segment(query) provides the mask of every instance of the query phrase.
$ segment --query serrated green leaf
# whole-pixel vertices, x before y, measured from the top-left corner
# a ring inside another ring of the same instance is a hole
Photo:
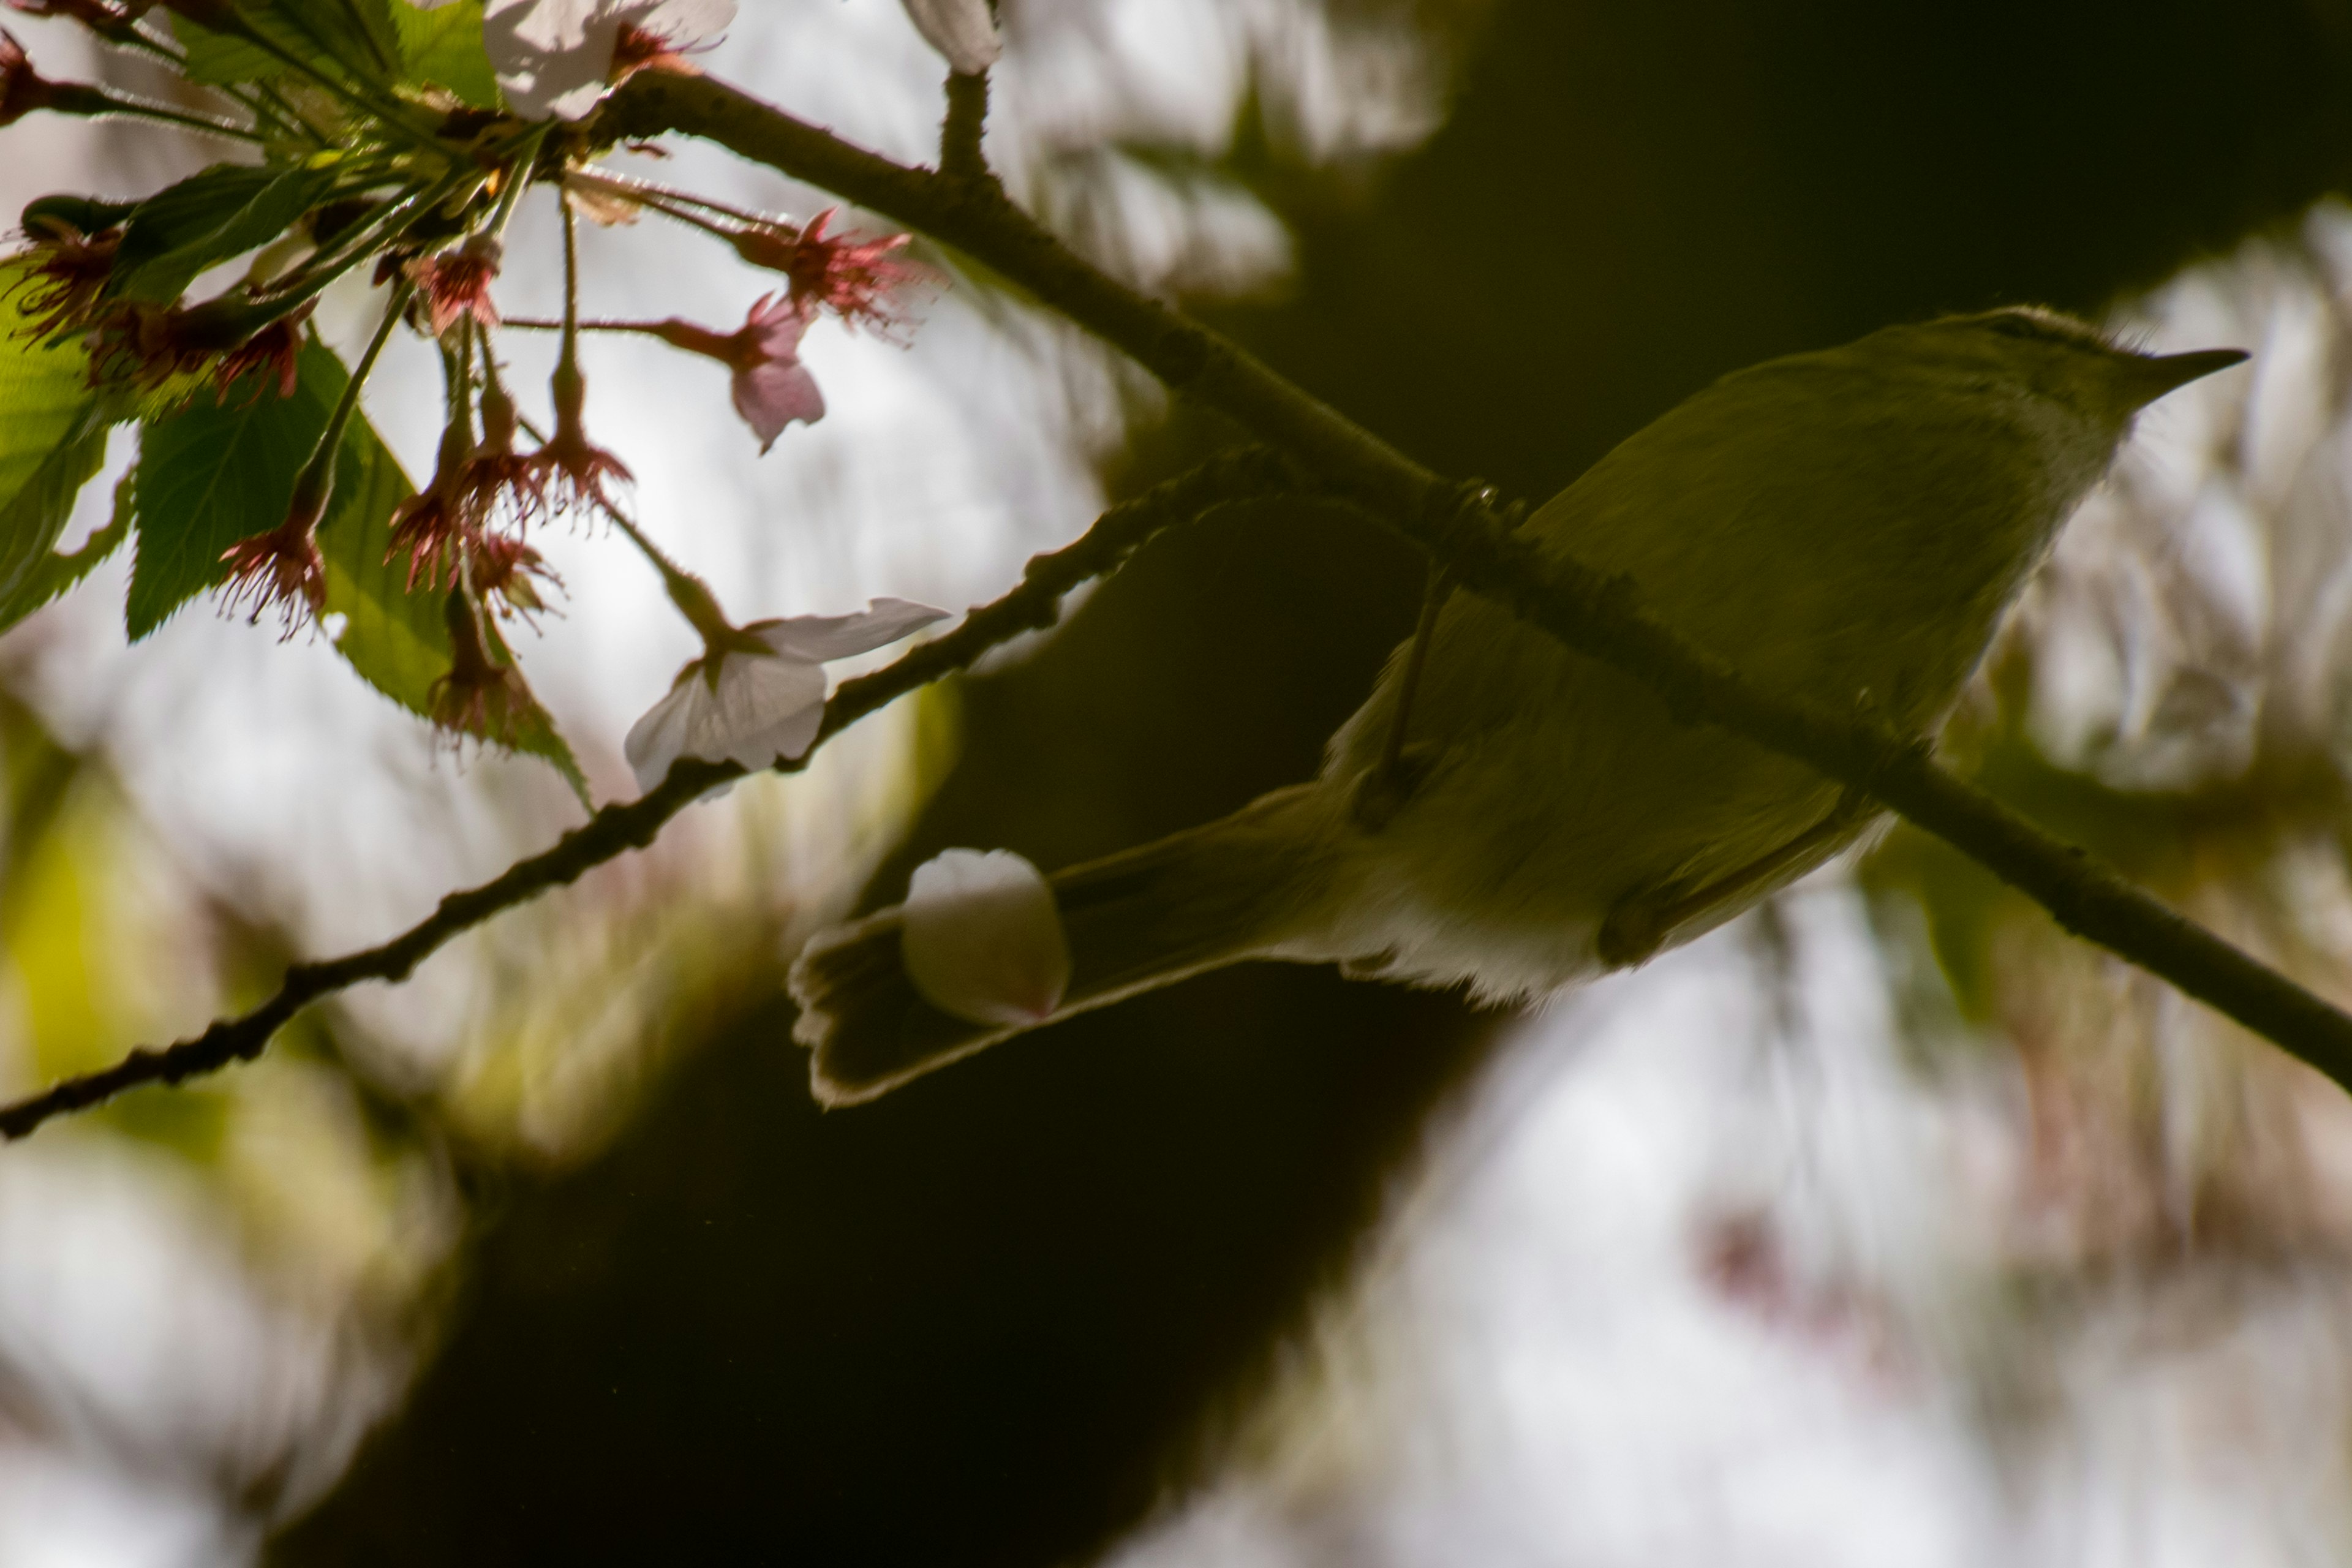
[[[292,397],[278,398],[251,377],[231,389],[226,401],[202,395],[143,425],[139,475],[134,489],[137,544],[125,616],[132,640],[143,638],[182,605],[219,580],[222,554],[238,541],[277,527],[286,518],[295,475],[322,433],[330,409],[310,374],[304,374]]]
[[[283,74],[289,68],[269,51],[244,39],[207,29],[176,14],[170,17],[171,26],[186,57],[183,70],[191,81],[215,85],[266,80]]]
[[[51,450],[59,446],[94,398],[87,387],[87,354],[79,340],[37,345],[22,335],[31,318],[25,307],[25,277],[34,265],[33,258],[21,256],[0,262],[0,500],[20,492]]]
[[[30,260],[18,258],[0,265],[0,285],[9,301],[0,308],[0,600],[11,595],[50,551],[69,516],[77,494],[103,459],[107,430],[114,421],[112,403],[87,389],[87,355],[79,342],[37,345],[22,334],[26,319],[20,283]]]
[[[105,527],[91,534],[79,550],[68,553],[48,552],[37,561],[17,587],[0,601],[0,630],[5,630],[70,589],[121,546],[128,536],[132,514],[132,488],[134,473],[126,473],[117,487],[112,518]]]
[[[522,755],[536,756],[550,763],[563,776],[584,808],[593,811],[593,803],[587,780],[575,757],[534,692],[530,697],[528,708],[512,720],[505,742],[506,748]],[[494,658],[510,665],[517,661],[494,619],[484,617]]]
[[[439,85],[470,106],[494,111],[504,105],[483,40],[484,8],[481,0],[457,0],[430,12],[404,0],[391,0],[391,16],[399,40],[404,77],[413,83]]]
[[[547,761],[563,777],[584,809],[594,811],[594,802],[588,782],[572,752],[543,709],[536,707],[517,724],[507,743],[512,752]]]
[[[44,458],[26,484],[0,506],[0,602],[13,601],[37,574],[69,519],[78,493],[104,462],[108,433],[114,422],[95,398],[85,405],[64,439]]]
[[[302,167],[283,171],[236,165],[216,165],[159,194],[133,212],[117,256],[110,288],[119,297],[158,301],[173,300],[203,271],[275,239],[324,197],[336,177],[332,169]]]
[[[331,72],[338,63],[346,73],[389,81],[398,68],[398,45],[385,0],[241,0],[237,11],[246,23],[281,49],[314,68]],[[230,33],[214,32],[176,15],[172,18],[173,29],[188,57],[185,72],[191,79],[215,84],[264,79],[284,74],[289,69],[284,59],[266,47]]]
[[[247,17],[275,38],[299,37],[316,52],[337,60],[356,76],[390,81],[399,70],[399,47],[387,0],[241,0]]]
[[[451,666],[451,651],[436,591],[411,593],[407,590],[404,561],[393,559],[390,522],[394,508],[415,492],[413,484],[362,414],[353,416],[338,460],[337,486],[317,535],[326,574],[326,614],[343,617],[335,645],[361,676],[399,704],[419,714],[428,713],[430,688]],[[347,374],[331,353],[314,344],[305,346],[300,372],[328,403],[340,395]]]

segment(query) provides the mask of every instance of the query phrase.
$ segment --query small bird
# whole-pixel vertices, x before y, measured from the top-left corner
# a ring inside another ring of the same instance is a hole
[[[1029,1027],[1244,959],[1339,963],[1348,973],[1467,991],[1486,1003],[1536,998],[1712,930],[1871,832],[1885,814],[1802,764],[1709,725],[1681,723],[1635,679],[1567,649],[1482,598],[1458,593],[1391,657],[1369,700],[1332,737],[1318,779],[1271,793],[1223,819],[1053,875],[1049,884],[1070,953],[1068,987],[1032,1019],[960,1017],[926,1001],[907,971],[898,907],[816,934],[789,977],[820,1101],[854,1104]],[[2053,310],[2023,307],[1888,327],[1841,347],[1783,357],[1725,376],[1634,434],[1519,526],[1543,552],[1633,578],[1656,619],[1768,689],[1854,710],[1914,737],[1936,733],[2064,520],[2104,476],[2138,410],[2171,390],[2247,357],[2233,350],[2149,356]]]

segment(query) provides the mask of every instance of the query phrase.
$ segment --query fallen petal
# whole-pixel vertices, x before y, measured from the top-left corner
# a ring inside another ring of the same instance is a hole
[[[902,913],[902,959],[916,990],[937,1008],[968,1021],[997,1025],[1028,1025],[1049,1018],[1066,993],[1072,971],[1067,939],[1048,882],[1033,864],[1014,852],[950,849],[916,868]]]

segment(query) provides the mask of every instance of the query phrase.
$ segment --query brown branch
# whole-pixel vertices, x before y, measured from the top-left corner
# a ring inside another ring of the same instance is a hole
[[[39,1094],[0,1109],[0,1139],[21,1139],[55,1116],[87,1108],[133,1088],[174,1083],[257,1057],[275,1032],[309,1003],[367,980],[399,982],[452,937],[626,852],[650,844],[668,820],[716,784],[742,776],[743,767],[681,758],[660,784],[635,801],[605,806],[547,850],[520,861],[486,884],[445,896],[432,915],[389,942],[338,958],[290,966],[275,994],[247,1014],[216,1020],[200,1035],[161,1049],[139,1049],[108,1068],[61,1081]],[[803,757],[776,764],[777,772],[798,773],[827,739],[905,694],[965,668],[985,652],[1022,634],[1055,625],[1062,598],[1079,584],[1111,572],[1151,535],[1226,506],[1297,490],[1301,482],[1286,463],[1264,448],[1246,448],[1219,457],[1106,511],[1084,535],[1067,547],[1031,558],[1016,588],[968,614],[953,631],[915,647],[881,670],[845,681],[829,700],[817,735]]]
[[[1008,200],[994,181],[904,166],[866,151],[710,79],[642,72],[606,104],[596,134],[619,140],[677,132],[716,142],[751,160],[831,191],[966,252],[1140,363],[1175,391],[1223,412],[1435,555],[1470,589],[1491,597],[1576,650],[1633,675],[1657,691],[1677,720],[1715,723],[1874,796],[2039,901],[2067,929],[2134,962],[2352,1088],[2352,1017],[2164,905],[1934,763],[1927,742],[1901,736],[1869,718],[1757,690],[1728,666],[1685,643],[1646,615],[1632,582],[1544,557],[1511,531],[1498,497],[1446,481],[1291,384],[1238,346],[1091,267]]]
[[[961,179],[985,179],[990,176],[982,146],[989,98],[989,79],[985,73],[970,74],[956,71],[948,77],[946,86],[947,108],[941,129],[940,172],[947,176]]]

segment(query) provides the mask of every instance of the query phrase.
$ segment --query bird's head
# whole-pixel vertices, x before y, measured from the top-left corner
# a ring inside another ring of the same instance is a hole
[[[1874,334],[1889,351],[1931,365],[1941,374],[1958,376],[1984,390],[2023,395],[2058,405],[2093,426],[2120,432],[2137,411],[2181,385],[2245,361],[2247,354],[2232,348],[2155,356],[2121,344],[2095,326],[2062,312],[2040,307],[2011,307],[1977,314],[1949,317]]]

